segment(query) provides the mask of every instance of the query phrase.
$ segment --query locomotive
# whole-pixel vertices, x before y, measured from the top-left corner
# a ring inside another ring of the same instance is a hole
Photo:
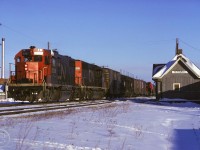
[[[57,50],[43,49],[39,49],[32,45],[29,49],[23,49],[18,52],[15,56],[15,71],[10,70],[10,77],[8,83],[8,97],[14,98],[15,100],[19,100],[32,102],[41,101],[45,102],[50,101],[78,100],[111,98],[118,97],[129,97],[139,95],[146,95],[146,82],[142,80],[137,79],[124,75],[117,71],[111,69],[107,67],[103,67],[80,60],[73,59],[69,56],[59,54]]]

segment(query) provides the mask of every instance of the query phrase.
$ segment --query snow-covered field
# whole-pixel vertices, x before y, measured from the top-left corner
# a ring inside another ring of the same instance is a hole
[[[160,102],[149,101],[146,97],[132,99],[120,100],[113,103],[99,106],[76,108],[39,114],[20,115],[12,116],[0,117],[0,149],[11,150],[15,149],[18,150],[34,149],[38,150],[42,149],[47,150],[51,149],[84,150],[172,150],[200,150],[200,105],[190,102],[178,103]]]

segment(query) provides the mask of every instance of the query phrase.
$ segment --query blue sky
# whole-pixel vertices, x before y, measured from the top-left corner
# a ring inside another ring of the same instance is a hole
[[[60,54],[66,55],[102,66],[107,66],[116,70],[132,74],[136,77],[147,81],[151,81],[152,76],[152,65],[155,63],[166,63],[174,57],[175,53],[175,39],[180,38],[180,47],[185,55],[189,58],[200,68],[200,16],[200,0],[31,0],[1,0],[0,5],[0,36],[6,38],[6,74],[8,74],[8,63],[13,62],[15,54],[21,49],[27,48],[33,45],[39,48],[47,48],[47,42],[49,41],[52,49],[57,49]]]

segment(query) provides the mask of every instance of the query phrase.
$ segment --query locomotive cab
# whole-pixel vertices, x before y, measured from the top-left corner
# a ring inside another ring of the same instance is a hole
[[[24,49],[19,52],[15,57],[15,82],[20,83],[29,83],[40,84],[44,82],[46,82],[47,78],[48,71],[50,71],[50,66],[49,68],[50,60],[50,54],[48,54],[48,51],[43,50],[45,49],[38,49],[32,46],[31,45],[30,49]]]

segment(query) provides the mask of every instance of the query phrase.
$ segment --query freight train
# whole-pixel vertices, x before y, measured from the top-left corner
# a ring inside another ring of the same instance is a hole
[[[10,70],[10,76],[8,84],[8,97],[12,97],[16,100],[28,101],[33,102],[41,101],[45,102],[52,101],[77,100],[87,100],[108,98],[123,97],[132,97],[138,95],[146,95],[146,82],[142,80],[136,79],[123,74],[107,67],[103,67],[80,60],[74,59],[66,55],[59,54],[57,50],[43,49],[39,49],[32,45],[29,49],[23,49],[18,52],[15,56],[15,71]]]

